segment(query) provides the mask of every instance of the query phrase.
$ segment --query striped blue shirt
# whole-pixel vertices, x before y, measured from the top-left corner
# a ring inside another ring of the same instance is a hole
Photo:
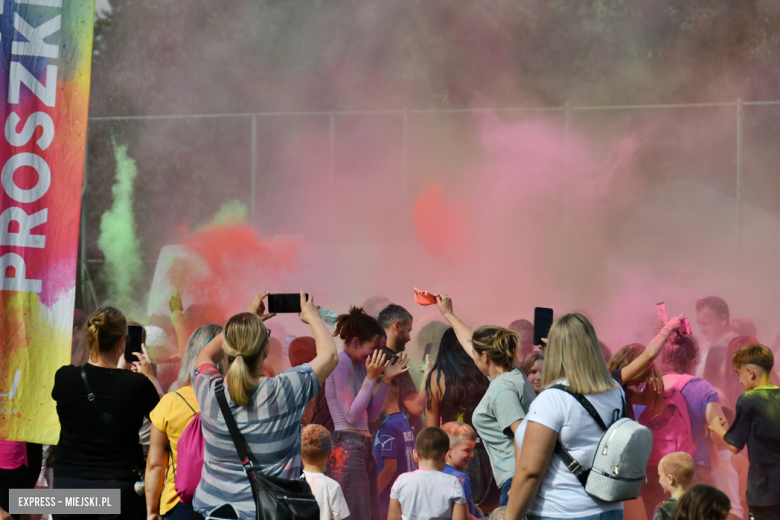
[[[303,364],[271,378],[265,377],[249,392],[249,403],[240,407],[232,401],[226,387],[225,395],[240,431],[253,455],[255,466],[261,474],[295,480],[301,476],[301,457],[300,419],[308,402],[318,394],[320,385],[309,364]],[[201,412],[202,428],[205,444],[202,478],[193,499],[193,508],[205,516],[220,505],[231,504],[241,518],[254,519],[256,510],[249,483],[220,410],[214,390],[217,383],[224,381],[215,364],[207,363],[196,368],[192,380]]]

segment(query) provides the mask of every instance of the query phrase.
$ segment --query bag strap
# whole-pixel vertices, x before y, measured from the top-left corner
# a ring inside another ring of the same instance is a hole
[[[243,437],[240,432],[234,417],[230,409],[225,396],[223,383],[220,380],[215,387],[215,392],[218,403],[224,419],[244,470],[250,482],[250,486],[254,489],[253,483],[257,478],[257,473],[251,459],[250,453]]]
[[[184,397],[177,391],[173,392],[180,397],[187,405],[192,411],[195,414],[199,413],[194,410],[194,409]]]
[[[557,389],[565,392],[574,397],[595,421],[602,430],[606,431],[608,428],[597,411],[590,402],[584,395],[572,392],[566,386],[558,384],[550,387],[549,388]],[[625,415],[625,402],[623,402],[623,415]]]
[[[556,441],[555,452],[561,459],[567,467],[575,476],[583,486],[586,486],[590,469],[584,469],[578,461],[576,461],[566,449],[558,438]],[[575,398],[594,420],[603,431],[607,431],[608,428],[592,404],[584,395],[572,392],[564,385],[559,384],[548,387],[563,391]],[[622,416],[626,417],[626,408],[625,399],[622,399]]]
[[[87,391],[87,399],[93,404],[98,416],[99,422],[103,422],[111,432],[111,437],[114,441],[115,445],[126,459],[130,462],[131,470],[138,475],[139,479],[143,477],[140,469],[134,459],[124,448],[121,444],[117,442],[118,437],[115,429],[109,421],[103,419],[104,415],[97,403],[95,396],[88,381],[85,370],[85,364],[80,367],[81,377]]]

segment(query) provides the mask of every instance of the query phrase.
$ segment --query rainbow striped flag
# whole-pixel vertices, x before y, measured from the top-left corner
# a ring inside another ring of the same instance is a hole
[[[2,166],[0,199],[0,439],[55,444],[59,437],[59,423],[51,393],[56,369],[69,363],[75,294],[80,208],[86,138],[94,21],[94,0],[0,0],[0,34],[1,58],[0,98],[3,104],[3,134],[0,138],[0,162]]]

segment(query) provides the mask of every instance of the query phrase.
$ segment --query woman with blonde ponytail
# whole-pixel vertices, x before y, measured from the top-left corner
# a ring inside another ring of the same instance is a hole
[[[213,338],[200,353],[195,364],[192,382],[201,412],[202,429],[205,442],[203,474],[192,503],[196,519],[207,517],[217,510],[229,504],[239,518],[256,518],[256,508],[250,486],[216,398],[215,387],[225,384],[228,404],[252,456],[255,469],[264,475],[288,479],[301,478],[301,449],[300,420],[309,401],[319,393],[320,387],[338,364],[336,347],[311,298],[301,292],[301,320],[310,326],[315,340],[317,355],[312,361],[290,369],[274,377],[264,377],[263,363],[268,354],[270,334],[263,322],[274,315],[265,313],[263,300],[269,293],[260,293],[246,312],[238,314],[229,319],[222,333]],[[224,356],[227,361],[226,377],[222,375],[217,366]]]
[[[120,310],[112,307],[103,307],[96,310],[86,321],[86,339],[89,353],[87,363],[82,366],[65,365],[56,372],[52,396],[55,401],[61,426],[60,438],[55,451],[54,476],[53,488],[58,489],[120,489],[121,518],[133,519],[144,518],[146,513],[143,499],[133,487],[139,478],[137,471],[142,471],[145,466],[139,438],[139,430],[144,419],[154,408],[159,400],[153,369],[145,349],[138,367],[138,372],[123,369],[126,336],[128,332],[127,320]],[[94,399],[90,402],[87,387],[82,376],[82,369]],[[55,515],[55,518],[67,518],[67,515]]]
[[[453,328],[461,345],[482,373],[490,378],[490,384],[484,396],[474,411],[472,417],[473,424],[487,450],[496,483],[501,492],[499,506],[506,506],[515,468],[514,434],[524,419],[536,394],[526,375],[514,365],[515,354],[521,340],[516,332],[497,326],[482,326],[472,332],[454,313],[451,298],[446,294],[440,294],[436,296],[441,313]]]

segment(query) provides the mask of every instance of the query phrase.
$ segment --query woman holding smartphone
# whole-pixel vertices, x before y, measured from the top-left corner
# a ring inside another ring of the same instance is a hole
[[[440,311],[453,328],[460,344],[481,372],[491,380],[488,389],[473,414],[472,421],[487,450],[496,482],[501,492],[499,506],[506,506],[515,468],[515,457],[514,434],[524,419],[535,396],[533,388],[525,374],[514,365],[515,354],[520,342],[518,334],[508,329],[496,326],[482,326],[472,332],[454,313],[451,299],[448,294],[435,295]]]
[[[136,519],[145,516],[144,500],[135,486],[145,465],[139,439],[139,430],[143,421],[157,404],[159,400],[153,368],[144,350],[138,357],[144,361],[136,365],[138,372],[123,369],[128,323],[121,311],[112,307],[101,307],[89,317],[86,327],[86,338],[89,350],[89,362],[82,366],[63,366],[56,372],[52,396],[55,401],[61,426],[60,439],[55,451],[54,475],[53,489],[121,489],[121,513],[119,518]],[[55,519],[64,519],[70,516],[54,514]]]

